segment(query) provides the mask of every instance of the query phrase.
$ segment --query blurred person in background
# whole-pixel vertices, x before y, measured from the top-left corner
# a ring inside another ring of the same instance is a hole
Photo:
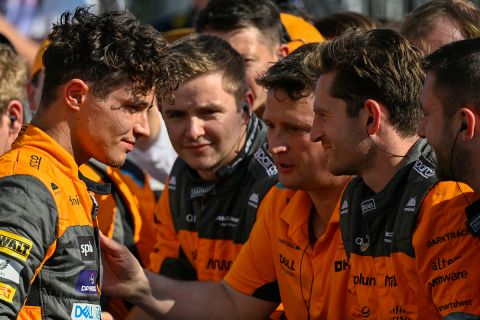
[[[0,46],[0,156],[9,150],[12,144],[16,138],[22,127],[24,110],[26,104],[27,98],[28,69],[25,60],[14,51],[13,47],[5,43],[1,43]]]
[[[352,28],[356,29],[360,31],[366,31],[377,28],[375,22],[370,18],[362,14],[355,12],[338,12],[319,19],[315,21],[314,25],[322,34],[327,40],[331,40],[337,37],[342,34],[349,29]]]
[[[474,3],[468,0],[434,0],[421,5],[405,17],[400,27],[400,33],[406,37],[411,42],[425,54],[429,54],[445,44],[456,41],[469,38],[475,38],[480,36],[480,11]]]

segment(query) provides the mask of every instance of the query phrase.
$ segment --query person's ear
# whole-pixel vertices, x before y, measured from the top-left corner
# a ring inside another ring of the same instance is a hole
[[[287,44],[280,44],[277,48],[276,53],[277,57],[279,60],[285,57],[290,53],[290,49]]]
[[[85,101],[89,88],[87,84],[83,80],[77,79],[70,79],[64,86],[64,100],[67,106],[72,109],[78,110]]]

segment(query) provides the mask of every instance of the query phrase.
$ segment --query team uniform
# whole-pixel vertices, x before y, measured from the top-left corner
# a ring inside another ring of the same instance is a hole
[[[340,234],[338,206],[335,210],[323,235],[312,245],[310,241],[309,222],[313,206],[310,196],[304,191],[296,191],[274,187],[264,199],[259,209],[259,217],[252,231],[250,238],[244,246],[225,279],[230,286],[242,293],[261,299],[277,302],[282,302],[287,319],[351,319],[350,308],[353,299],[348,293],[348,265]]]
[[[107,183],[111,186],[110,193],[96,194],[95,197],[99,205],[98,218],[99,229],[107,236],[126,246],[140,262],[142,266],[148,266],[155,241],[155,221],[153,212],[155,207],[155,196],[150,187],[150,177],[128,159],[121,168],[113,168],[92,159],[80,167],[80,171],[88,178],[96,182]],[[107,310],[115,319],[122,319],[129,311],[132,305],[120,299],[102,296],[102,309]]]
[[[151,256],[150,270],[173,278],[185,280],[207,280],[220,281],[229,269],[241,248],[248,238],[256,219],[258,206],[264,196],[277,180],[277,170],[266,148],[266,126],[253,114],[247,129],[247,140],[242,151],[230,164],[217,170],[217,181],[204,181],[182,159],[177,159],[156,209],[158,225],[156,246]]]
[[[449,315],[454,319],[465,319],[460,316],[466,314],[480,315],[480,285],[480,272],[477,268],[480,264],[480,239],[472,237],[466,225],[465,207],[468,201],[473,202],[474,193],[465,185],[452,182],[439,182],[435,175],[431,148],[421,140],[414,145],[404,164],[381,193],[374,193],[359,176],[351,181],[343,195],[340,215],[341,219],[342,234],[346,251],[350,255],[349,264],[351,268],[349,288],[356,295],[358,310],[357,319],[440,319]]]
[[[101,263],[98,230],[96,219],[97,205],[93,195],[87,191],[86,179],[79,177],[78,167],[72,156],[47,134],[32,124],[23,128],[11,150],[0,158],[0,318],[37,319],[101,319],[100,296]],[[105,189],[88,180],[89,188],[96,192]]]

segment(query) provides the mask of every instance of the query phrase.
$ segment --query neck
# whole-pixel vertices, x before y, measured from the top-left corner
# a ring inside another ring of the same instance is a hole
[[[316,215],[311,217],[312,228],[314,233],[315,238],[319,238],[324,233],[333,214],[342,193],[346,185],[350,179],[350,177],[342,176],[335,178],[335,182],[317,189],[307,191],[308,195],[309,195],[316,210]]]
[[[408,154],[412,147],[418,139],[418,136],[404,139],[399,138],[391,143],[391,148],[387,149],[391,154],[385,152],[377,149],[368,168],[359,174],[363,179],[366,185],[367,185],[376,193],[382,191],[388,184],[395,175],[399,169],[403,166],[405,158]],[[404,157],[393,156],[392,154],[397,155],[401,155]]]
[[[87,161],[89,159],[83,159],[75,150],[71,137],[71,131],[69,126],[67,120],[58,120],[59,115],[57,119],[53,120],[52,117],[53,112],[38,111],[35,115],[31,122],[31,124],[39,128],[52,138],[54,140],[74,158],[75,162],[79,165],[82,163]]]

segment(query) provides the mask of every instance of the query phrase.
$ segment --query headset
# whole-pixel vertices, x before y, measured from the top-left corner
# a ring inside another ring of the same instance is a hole
[[[241,107],[242,110],[248,114],[249,114],[249,107],[247,103],[243,103]]]
[[[367,135],[370,139],[374,146],[381,151],[393,157],[403,158],[407,156],[405,155],[397,155],[389,152],[385,150],[375,143],[371,137],[370,134],[368,134],[367,126],[373,122],[373,117],[369,117],[367,121],[366,128],[365,128]]]
[[[467,130],[468,127],[466,123],[462,123],[459,131],[463,131]]]
[[[12,114],[11,114],[8,116],[10,121],[10,125],[14,125],[12,124],[18,120],[18,119],[16,115]]]

